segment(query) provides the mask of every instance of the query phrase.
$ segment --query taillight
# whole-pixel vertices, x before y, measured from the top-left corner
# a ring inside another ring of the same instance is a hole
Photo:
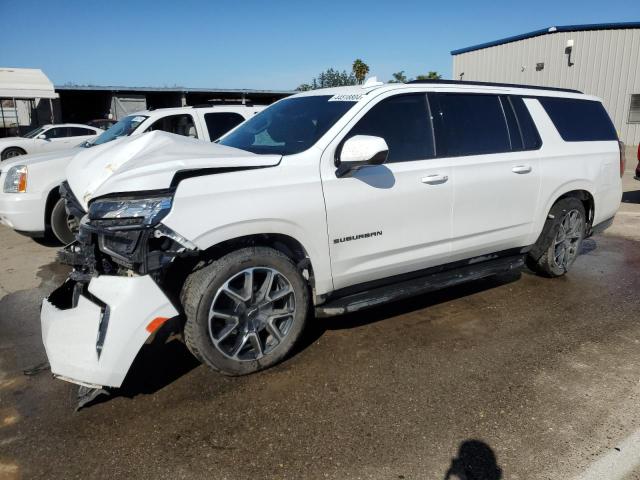
[[[620,178],[622,178],[624,174],[626,166],[626,162],[625,147],[624,143],[621,141],[619,141],[620,157]],[[640,156],[640,151],[639,154]]]

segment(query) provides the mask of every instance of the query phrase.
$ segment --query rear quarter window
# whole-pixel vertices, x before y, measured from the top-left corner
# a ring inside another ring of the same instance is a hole
[[[551,119],[562,138],[568,142],[618,140],[617,133],[603,105],[597,101],[560,98],[542,97],[539,101]]]

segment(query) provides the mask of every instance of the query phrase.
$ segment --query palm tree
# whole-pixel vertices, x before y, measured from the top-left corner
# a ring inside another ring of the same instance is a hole
[[[435,71],[429,71],[427,75],[419,75],[415,78],[418,80],[439,80],[443,77]]]
[[[366,76],[369,72],[369,66],[364,63],[361,59],[356,59],[353,63],[352,70],[355,77],[358,83],[361,84],[364,82]]]
[[[404,70],[398,72],[392,73],[393,79],[388,82],[391,83],[405,83],[407,82],[407,78],[405,74],[404,75]]]

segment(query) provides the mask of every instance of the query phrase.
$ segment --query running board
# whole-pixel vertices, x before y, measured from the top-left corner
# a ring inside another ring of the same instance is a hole
[[[489,260],[434,273],[388,285],[375,288],[365,291],[331,299],[315,308],[317,317],[329,317],[349,313],[430,292],[493,275],[521,268],[525,262],[525,255],[518,255]]]

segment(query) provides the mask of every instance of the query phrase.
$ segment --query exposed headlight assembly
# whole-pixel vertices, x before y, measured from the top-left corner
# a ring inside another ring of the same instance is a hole
[[[88,216],[90,224],[97,227],[125,229],[131,228],[152,227],[158,224],[169,212],[172,206],[173,192],[164,191],[153,194],[149,194],[142,197],[126,197],[100,198],[93,201],[89,206]]]
[[[4,183],[4,193],[22,193],[26,192],[27,186],[27,165],[17,165],[10,168],[7,173]]]

